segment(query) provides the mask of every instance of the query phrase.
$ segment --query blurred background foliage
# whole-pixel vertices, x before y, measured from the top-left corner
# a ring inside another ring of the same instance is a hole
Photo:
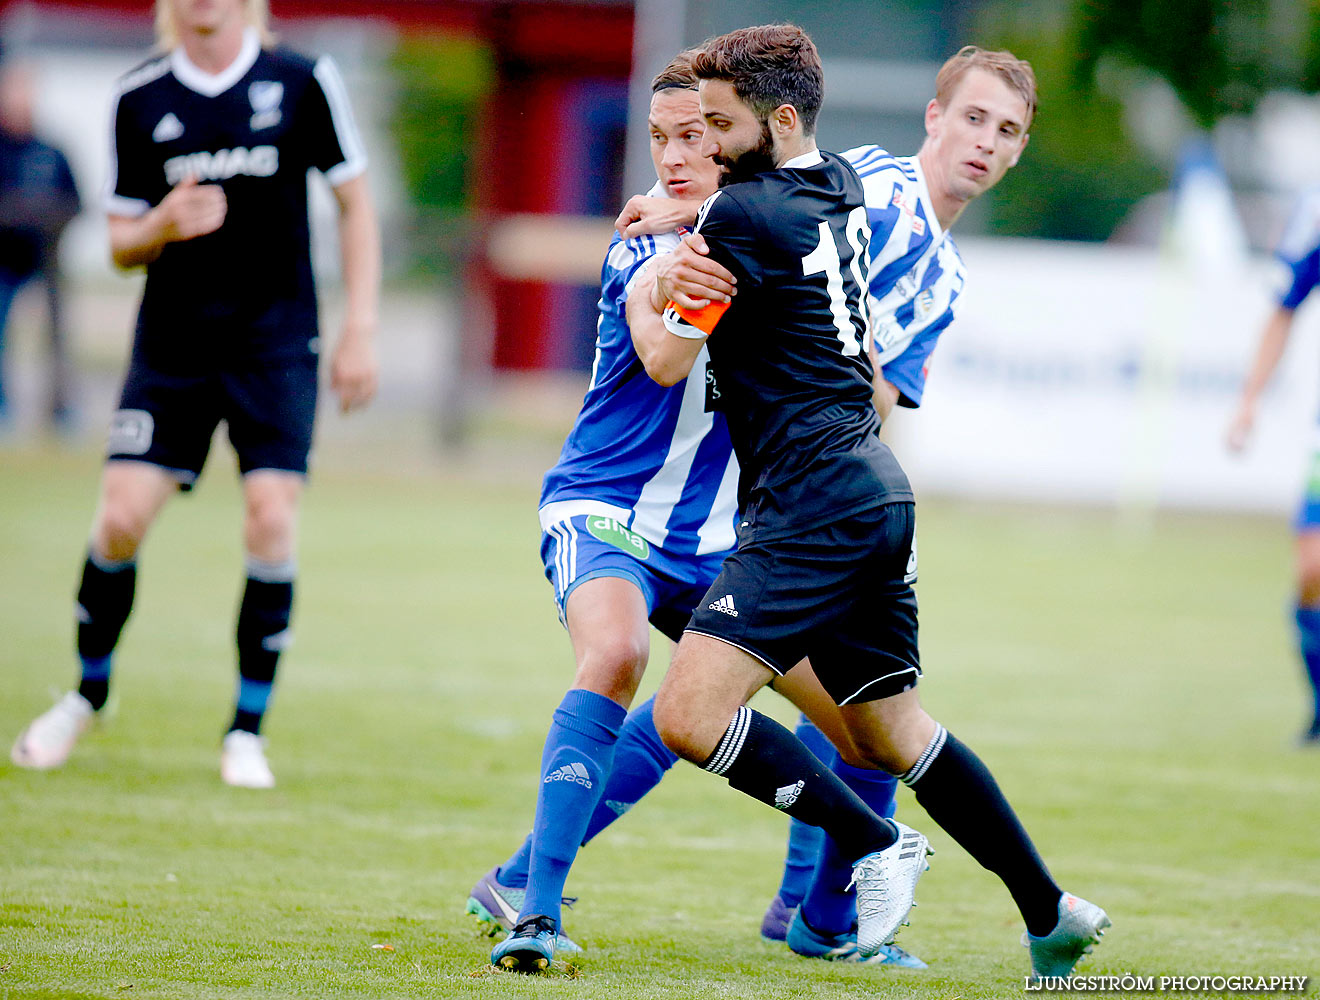
[[[1009,183],[987,195],[983,219],[986,230],[1001,235],[1083,240],[1106,240],[1138,200],[1169,185],[1179,147],[1198,132],[1205,134],[1227,115],[1250,115],[1263,95],[1273,89],[1313,93],[1320,89],[1320,3],[1273,0],[1074,0],[1070,3],[1006,0],[982,5],[972,19],[972,34],[982,46],[1007,48],[1034,64],[1042,97],[1029,148]],[[1129,126],[1128,106],[1161,81],[1176,95],[1184,120],[1159,148],[1140,140]]]
[[[480,152],[470,139],[483,133],[479,119],[487,94],[495,85],[496,67],[489,47],[477,39],[435,34],[402,35],[390,57],[390,67],[398,89],[391,129],[397,145],[402,177],[413,208],[408,237],[413,271],[419,275],[451,277],[464,258],[461,243],[468,233],[474,188],[472,172]]]

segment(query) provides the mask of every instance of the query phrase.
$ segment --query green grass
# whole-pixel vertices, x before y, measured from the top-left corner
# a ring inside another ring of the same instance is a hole
[[[222,455],[195,495],[169,506],[142,557],[138,602],[117,660],[115,717],[90,735],[64,770],[37,775],[0,763],[0,997],[206,998],[531,996],[709,998],[850,996],[960,998],[1020,996],[1026,959],[1009,896],[932,825],[904,789],[898,815],[932,834],[937,853],[901,944],[932,962],[927,973],[828,966],[759,943],[755,929],[777,882],[786,822],[686,764],[580,858],[568,890],[581,896],[567,928],[588,950],[572,973],[529,978],[491,971],[487,942],[462,911],[469,885],[517,843],[531,819],[534,770],[549,713],[571,676],[571,657],[538,565],[534,468],[508,482],[421,470],[397,478],[333,468],[318,477],[305,505],[296,631],[267,728],[279,787],[271,794],[225,789],[217,779],[218,743],[233,692],[232,619],[238,596],[239,498]],[[1162,517],[1148,535],[1127,535],[1105,514],[928,503],[921,510],[924,702],[994,769],[1062,884],[1106,906],[1116,925],[1083,972],[1320,974],[1320,755],[1291,748],[1302,717],[1301,685],[1287,630],[1289,535],[1280,521],[1205,517]],[[0,452],[0,638],[4,665],[0,731],[4,744],[73,677],[71,607],[99,467],[95,455]],[[757,705],[786,721],[792,712],[768,693]],[[647,689],[664,668],[660,650]]]

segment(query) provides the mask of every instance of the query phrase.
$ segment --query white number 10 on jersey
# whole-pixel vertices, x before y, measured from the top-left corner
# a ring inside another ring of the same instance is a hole
[[[855,356],[861,353],[862,347],[848,304],[843,285],[841,250],[828,222],[822,221],[819,225],[819,241],[815,249],[802,259],[803,276],[825,273],[831,313],[844,356]],[[852,251],[849,267],[857,288],[858,306],[864,325],[870,326],[867,317],[867,283],[862,267],[870,237],[870,232],[864,207],[859,206],[848,213],[844,235]]]

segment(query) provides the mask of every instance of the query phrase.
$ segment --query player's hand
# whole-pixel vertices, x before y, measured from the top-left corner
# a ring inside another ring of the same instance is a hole
[[[1243,452],[1249,443],[1254,426],[1255,416],[1255,409],[1252,403],[1243,401],[1226,431],[1225,438],[1226,447],[1232,452],[1237,453]]]
[[[331,360],[331,387],[338,397],[341,412],[346,413],[365,406],[374,398],[378,387],[379,363],[374,343],[373,330],[362,324],[346,323],[335,347]]]
[[[185,241],[214,232],[223,224],[227,211],[227,201],[223,188],[216,184],[199,185],[195,175],[190,174],[170,191],[157,207],[161,219],[162,233],[165,242]]]
[[[709,258],[709,247],[700,234],[693,233],[684,237],[675,251],[659,258],[656,270],[658,294],[684,308],[698,310],[713,302],[729,302],[736,293],[736,277],[719,263]]]
[[[655,235],[672,232],[682,226],[691,226],[694,222],[701,202],[638,195],[631,197],[615,220],[614,227],[624,239],[645,235]]]

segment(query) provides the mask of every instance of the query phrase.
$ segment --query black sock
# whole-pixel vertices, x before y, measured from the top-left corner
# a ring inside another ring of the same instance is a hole
[[[744,706],[739,709],[714,754],[702,765],[706,770],[725,776],[732,787],[783,811],[794,818],[826,830],[847,858],[855,861],[868,854],[891,846],[897,839],[896,827],[870,810],[863,801],[818,760],[795,735],[771,719]]]
[[[229,729],[258,733],[268,705],[280,654],[291,638],[289,627],[293,595],[293,563],[272,566],[249,559],[247,579],[238,616],[236,635],[238,654],[239,684],[234,717]]]
[[[986,869],[998,875],[1011,893],[1031,934],[1041,936],[1048,934],[1057,924],[1059,900],[1062,894],[997,783],[980,758],[941,726],[919,760],[900,780],[912,787],[917,799],[933,820]]]
[[[133,561],[118,562],[102,559],[90,550],[85,561],[77,597],[77,649],[82,668],[78,691],[97,711],[104,706],[108,696],[111,657],[132,608],[135,593],[136,565]]]

